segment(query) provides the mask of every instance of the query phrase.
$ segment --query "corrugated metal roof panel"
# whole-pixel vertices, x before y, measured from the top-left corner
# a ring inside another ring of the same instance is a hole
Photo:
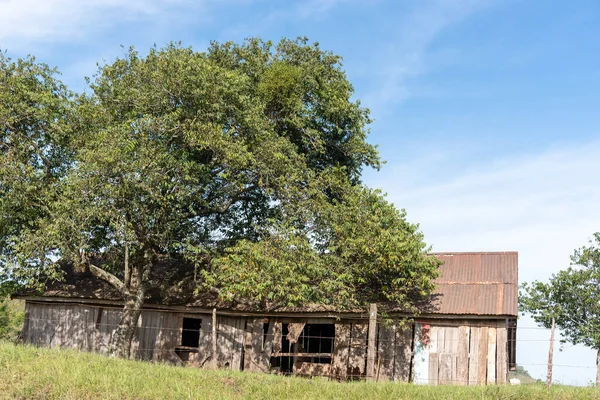
[[[518,274],[518,252],[487,252],[485,253],[439,253],[434,255],[445,262],[440,268],[440,276],[436,281],[438,288],[434,296],[435,302],[435,313],[440,314],[506,315],[517,316]]]

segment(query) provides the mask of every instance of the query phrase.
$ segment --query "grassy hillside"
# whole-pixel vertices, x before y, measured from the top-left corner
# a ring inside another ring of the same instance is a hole
[[[521,366],[517,366],[516,371],[512,372],[514,371],[509,372],[509,378],[516,378],[520,380],[521,384],[534,384],[539,383],[544,384],[544,381],[537,379],[537,380],[530,375],[528,371]]]
[[[368,400],[398,398],[415,399],[444,399],[448,398],[465,399],[600,399],[600,391],[590,388],[554,387],[549,393],[543,385],[488,387],[427,387],[408,384],[380,383],[339,383],[320,378],[316,379],[290,378],[271,375],[220,371],[210,371],[123,360],[116,360],[97,355],[73,351],[44,349],[27,346],[16,346],[0,341],[0,398],[77,399],[280,399],[355,399]]]

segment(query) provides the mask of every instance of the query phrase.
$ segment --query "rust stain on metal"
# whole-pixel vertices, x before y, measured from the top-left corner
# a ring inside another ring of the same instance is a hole
[[[498,285],[497,288],[497,313],[502,313],[503,305],[503,303],[504,285]]]
[[[480,253],[435,253],[434,255],[445,262],[440,268],[440,276],[436,281],[437,289],[434,295],[436,308],[434,313],[441,314],[505,315],[510,316],[517,316],[518,270],[518,252],[482,252]]]

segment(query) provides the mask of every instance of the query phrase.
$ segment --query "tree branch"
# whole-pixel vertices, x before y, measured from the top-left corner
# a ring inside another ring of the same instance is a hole
[[[244,190],[230,197],[221,207],[215,208],[208,208],[196,215],[203,217],[215,214],[224,214],[230,209],[232,205],[240,201],[250,201],[254,199],[250,196],[247,196],[247,193],[254,189],[259,188],[255,183]]]
[[[129,248],[128,243],[129,242],[125,241],[125,259],[124,263],[125,271],[124,281],[124,285],[128,287],[130,285],[131,273],[131,269],[129,263]]]
[[[97,267],[91,264],[88,264],[89,271],[97,278],[103,280],[119,290],[123,292],[125,288],[124,284],[117,277],[112,274]]]

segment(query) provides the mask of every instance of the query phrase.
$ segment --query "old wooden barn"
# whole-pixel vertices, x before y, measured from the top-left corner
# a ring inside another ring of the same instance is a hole
[[[178,288],[151,296],[144,307],[133,344],[133,354],[136,359],[241,370],[306,375],[322,375],[337,379],[360,379],[410,381],[420,384],[456,384],[469,385],[505,383],[509,369],[515,365],[515,343],[517,308],[518,264],[516,252],[488,252],[484,253],[441,253],[435,255],[444,261],[431,309],[414,319],[402,314],[377,315],[376,306],[362,313],[345,313],[323,308],[287,309],[274,312],[251,312],[240,307],[220,308],[219,304],[200,299]],[[104,353],[119,321],[122,302],[118,293],[89,274],[70,271],[65,282],[50,284],[42,295],[14,295],[26,301],[26,316],[21,338],[26,342],[41,346],[74,348]]]

